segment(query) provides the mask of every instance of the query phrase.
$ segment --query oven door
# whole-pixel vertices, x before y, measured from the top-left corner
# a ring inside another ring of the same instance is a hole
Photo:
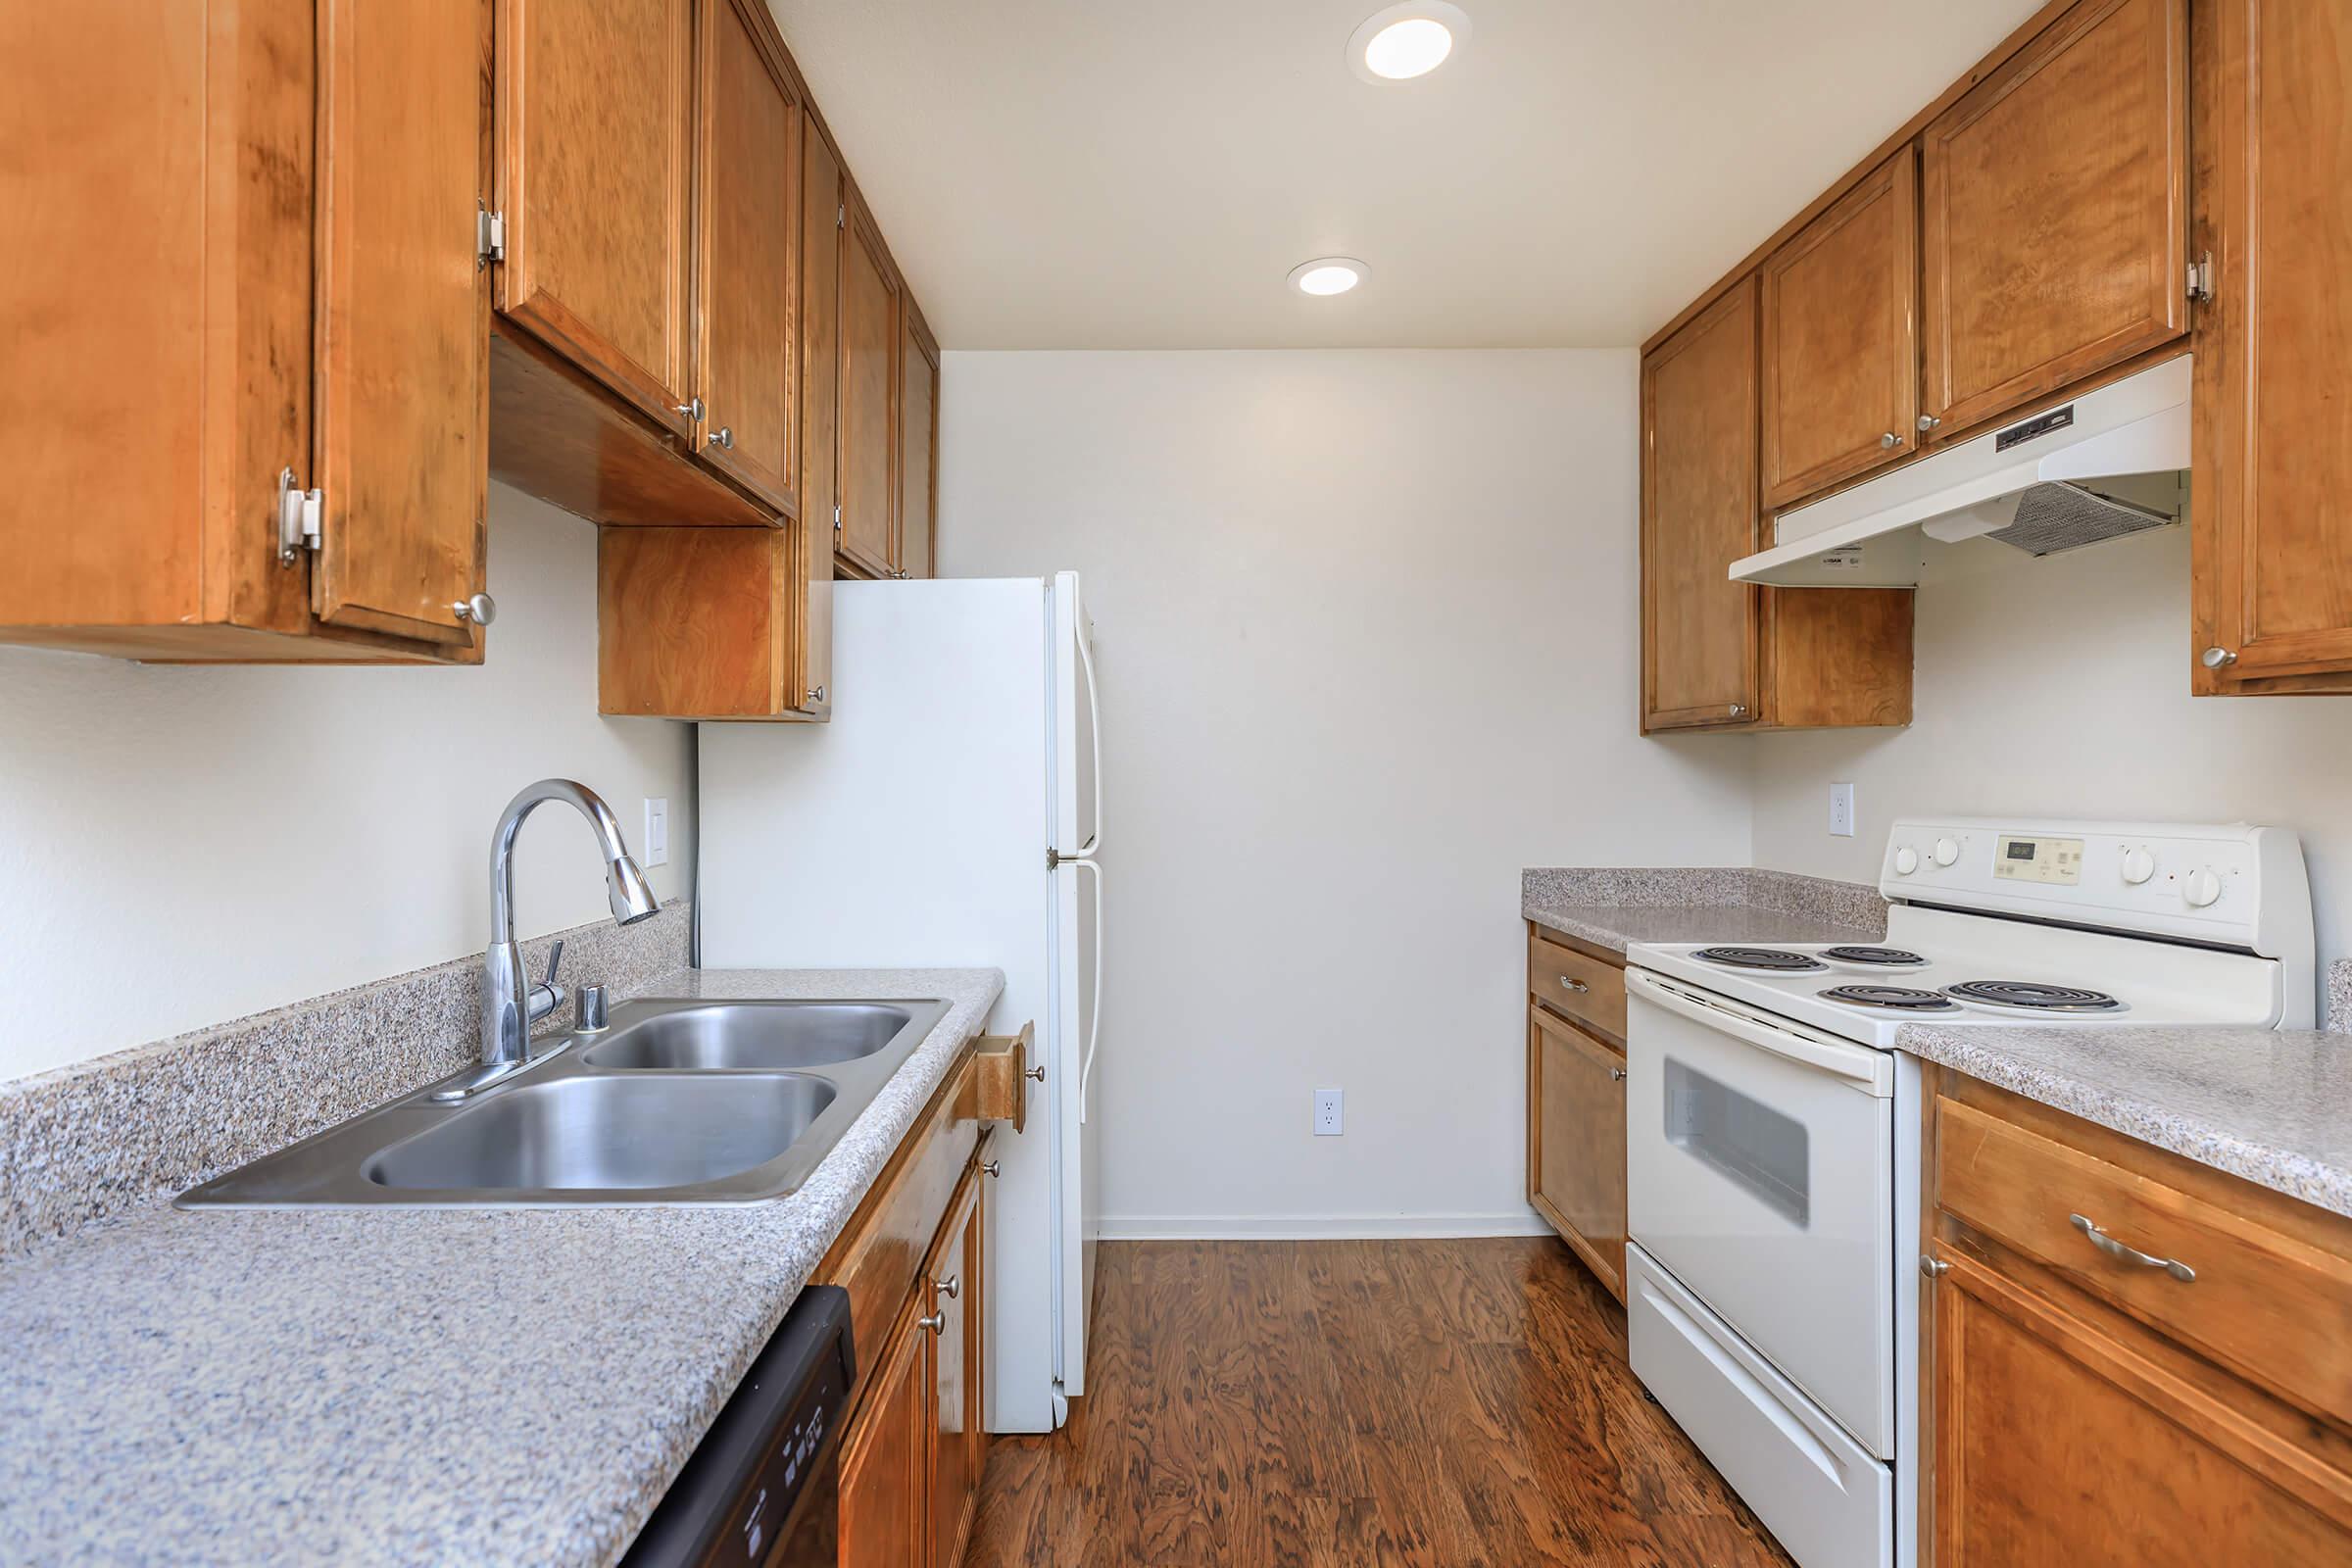
[[[1875,1456],[1890,1460],[1894,1448],[1893,1155],[1894,1069],[1890,1056],[1634,967],[1628,970],[1628,1214],[1631,1237]]]

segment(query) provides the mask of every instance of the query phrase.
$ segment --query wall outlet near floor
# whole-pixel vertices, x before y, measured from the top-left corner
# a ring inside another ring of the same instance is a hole
[[[1315,1092],[1314,1132],[1315,1136],[1341,1136],[1344,1130],[1343,1107],[1343,1092],[1338,1089],[1319,1089]]]
[[[659,866],[667,863],[667,831],[669,804],[666,798],[645,798],[644,803],[644,828],[639,860],[641,867]]]
[[[1853,837],[1855,833],[1855,817],[1854,785],[1848,781],[1830,785],[1829,831],[1832,836]]]

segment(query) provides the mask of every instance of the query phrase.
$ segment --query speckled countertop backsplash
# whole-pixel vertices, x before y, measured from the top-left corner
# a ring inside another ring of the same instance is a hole
[[[2339,958],[2328,965],[2323,990],[2322,1014],[2326,1028],[2335,1032],[2352,1033],[2352,958]]]
[[[1878,940],[1886,932],[1886,903],[1875,887],[1758,868],[1553,867],[1525,869],[1522,874],[1522,915],[1562,934],[1621,953],[1632,942],[1714,941],[1733,942],[1825,942]]]
[[[463,1067],[477,1052],[480,957],[470,956],[0,1085],[0,1259],[11,1258],[110,1215],[139,1209]],[[692,903],[682,900],[629,928],[601,921],[524,942],[526,973],[542,974],[554,941],[566,942],[563,977],[567,984],[603,982],[616,1002],[688,963]],[[569,1021],[564,1008],[535,1032],[552,1033]]]

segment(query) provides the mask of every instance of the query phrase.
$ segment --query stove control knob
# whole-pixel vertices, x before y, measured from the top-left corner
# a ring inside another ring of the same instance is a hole
[[[1948,867],[1956,862],[1960,855],[1960,846],[1953,840],[1947,837],[1937,838],[1933,848],[1933,858],[1936,864],[1940,867]]]
[[[2192,872],[2183,879],[2182,892],[2188,906],[2202,908],[2215,904],[2222,894],[2223,886],[2220,877],[2208,867]]]
[[[2153,875],[2156,863],[2153,855],[2143,847],[2125,851],[2121,862],[2121,875],[2125,883],[2134,886],[2146,883]]]
[[[1898,875],[1909,876],[1917,870],[1919,863],[1919,856],[1915,849],[1907,845],[1897,848],[1893,859],[1894,870]]]

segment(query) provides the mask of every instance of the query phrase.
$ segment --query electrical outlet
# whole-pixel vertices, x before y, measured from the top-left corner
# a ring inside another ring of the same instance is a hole
[[[644,803],[644,831],[641,845],[642,853],[639,862],[642,867],[660,866],[667,862],[667,839],[668,802],[666,798],[645,798]]]
[[[1344,1130],[1343,1107],[1343,1091],[1336,1089],[1317,1089],[1315,1093],[1314,1135],[1319,1136],[1341,1136]]]
[[[1832,836],[1853,837],[1855,833],[1855,814],[1854,786],[1849,782],[1832,783],[1830,789],[1829,831]]]

